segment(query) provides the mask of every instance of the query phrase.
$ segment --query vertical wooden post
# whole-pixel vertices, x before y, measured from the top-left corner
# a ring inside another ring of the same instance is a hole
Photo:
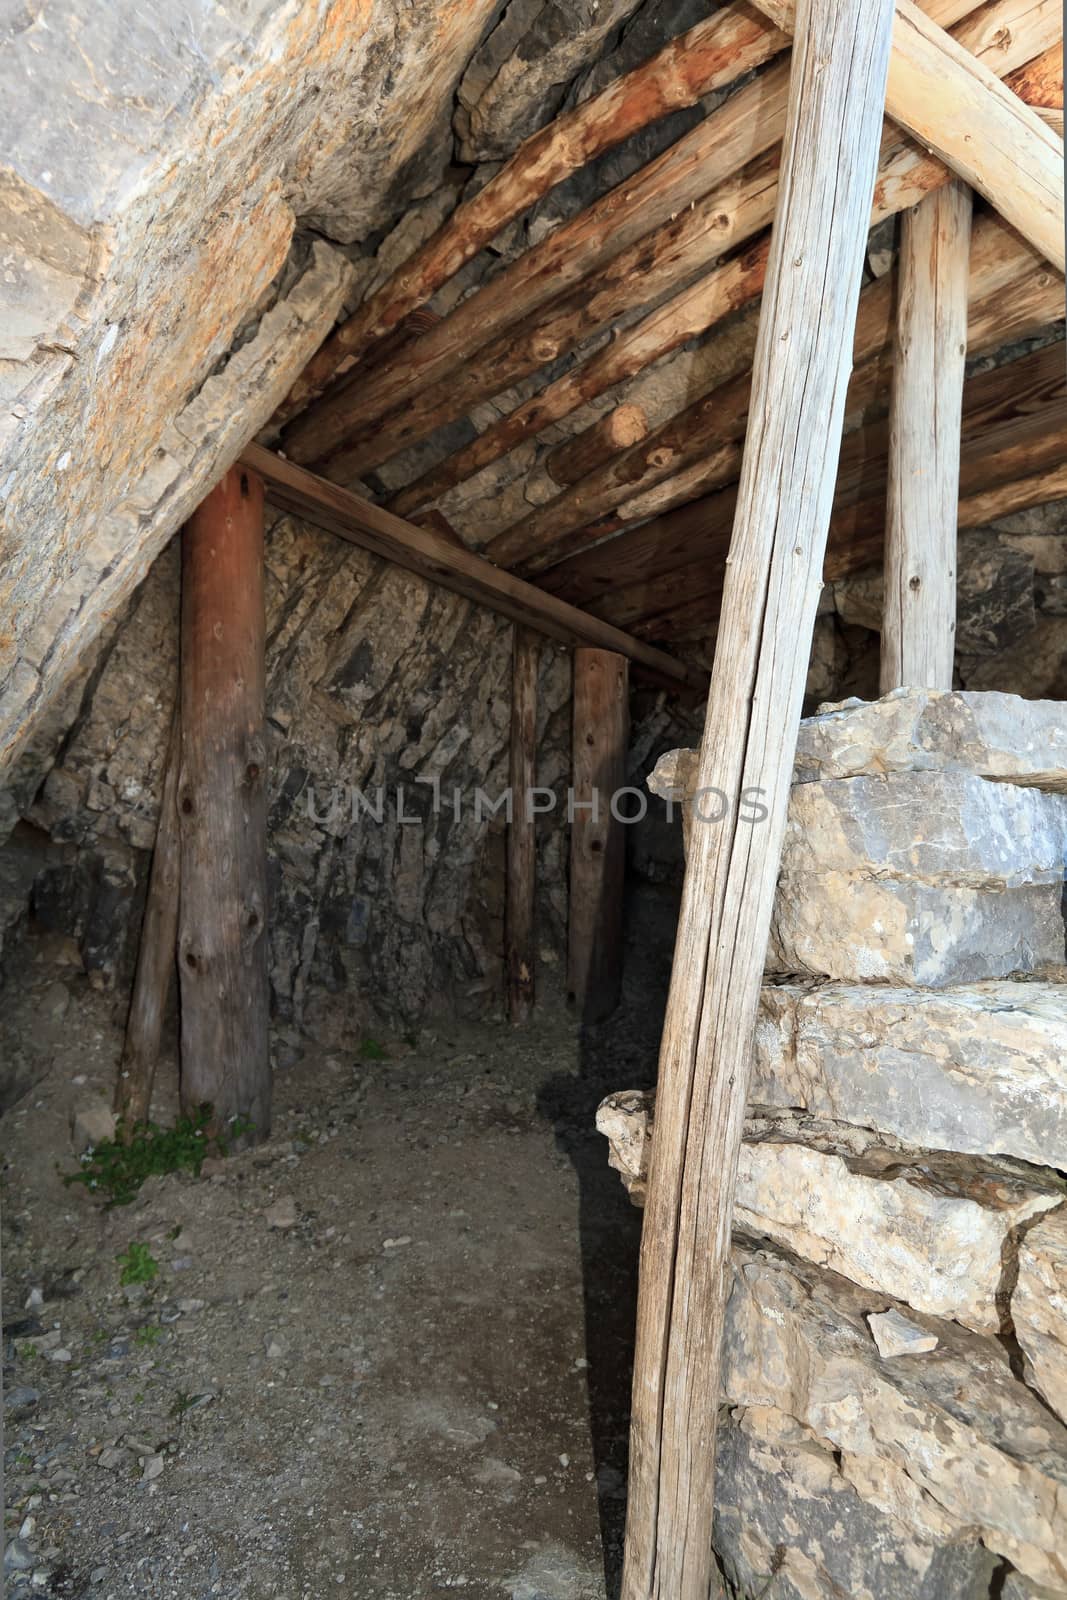
[[[719,824],[694,819],[660,1060],[656,1131],[642,1241],[623,1600],[707,1600],[713,1577],[712,1526],[721,1351],[736,1170],[750,1075],[755,1021],[785,825],[792,765],[833,496],[863,257],[881,129],[894,0],[799,0],[780,184],[753,374],[752,400],[697,787],[726,793],[731,808]],[[768,811],[764,819],[738,800],[753,789]]]
[[[584,1022],[600,1021],[615,1009],[621,992],[625,855],[623,828],[611,811],[615,794],[624,784],[629,729],[628,662],[622,655],[594,648],[576,648],[574,654],[572,756],[572,789],[569,801],[571,827],[568,952],[568,990]]]
[[[899,687],[952,688],[956,613],[956,553],[962,398],[967,332],[971,191],[957,180],[928,196],[902,218],[894,366],[892,379],[885,557],[885,585],[881,650],[881,690],[883,694]]]
[[[250,1126],[253,1140],[268,1136],[270,1124],[269,998],[266,927],[266,791],[264,721],[263,485],[251,471],[241,466],[230,469],[186,525],[183,537],[181,660],[182,764],[178,795],[181,848],[181,895],[178,954],[181,989],[181,1101],[187,1113],[210,1103],[214,1128],[224,1135],[235,1117]]]
[[[177,790],[181,757],[180,706],[176,706],[165,760],[160,809],[123,1052],[116,1082],[114,1109],[127,1132],[148,1121],[163,1020],[175,962],[179,904],[180,852],[177,806]]]
[[[541,639],[534,631],[516,624],[513,633],[513,655],[509,769],[512,809],[507,835],[506,904],[506,962],[509,1018],[515,1024],[525,1021],[532,1010],[535,992],[535,947],[536,847],[534,817],[527,802],[536,781],[537,682]]]

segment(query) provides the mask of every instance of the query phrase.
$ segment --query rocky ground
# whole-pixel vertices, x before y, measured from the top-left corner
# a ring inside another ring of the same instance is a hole
[[[638,1221],[592,1127],[597,1099],[617,1083],[649,1080],[658,1018],[648,985],[634,986],[613,1024],[584,1037],[550,1001],[528,1032],[497,1025],[440,1026],[406,1039],[353,1039],[349,1050],[327,1054],[312,1043],[277,1078],[274,1135],[261,1147],[191,1174],[150,1178],[131,1205],[114,1209],[63,1177],[78,1169],[70,1134],[73,1114],[108,1095],[122,1034],[115,997],[93,990],[59,940],[29,937],[14,959],[0,1041],[33,1085],[3,1119],[4,1327],[8,1595],[194,1600],[318,1600],[330,1593],[406,1600],[452,1590],[524,1600],[592,1600],[612,1591],[621,1535],[628,1365]],[[147,1283],[121,1283],[132,1245],[143,1246],[157,1269]],[[669,937],[653,943],[656,993],[669,957]],[[163,1111],[173,1096],[173,1061],[160,1088]]]

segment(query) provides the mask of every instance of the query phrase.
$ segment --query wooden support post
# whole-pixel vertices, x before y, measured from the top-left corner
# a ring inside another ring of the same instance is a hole
[[[754,1028],[784,831],[793,758],[832,500],[882,116],[894,9],[893,0],[802,0],[798,8],[781,184],[755,359],[751,412],[697,787],[729,796],[729,809],[720,823],[693,826],[660,1060],[656,1138],[642,1242],[623,1600],[707,1600],[713,1578],[712,1526],[721,1351],[736,1168],[751,1068]],[[741,801],[753,789],[767,811],[763,820]]]
[[[951,689],[953,673],[956,606],[956,538],[968,300],[971,191],[958,180],[930,195],[902,218],[896,334],[891,399],[885,562],[885,591],[881,645],[881,693],[901,687]]]
[[[609,651],[582,648],[574,651],[570,876],[569,891],[568,990],[584,1022],[596,1022],[608,1016],[618,1004],[622,975],[625,850],[623,827],[613,813],[613,798],[624,785],[629,726],[628,661]]]
[[[178,959],[181,987],[181,1102],[187,1114],[210,1103],[213,1128],[224,1135],[238,1117],[254,1141],[266,1138],[270,1127],[269,993],[267,960],[266,761],[264,734],[264,683],[263,483],[247,466],[231,468],[196,511],[183,532],[181,661],[182,679],[182,763],[178,795],[181,848],[181,895]]]
[[[537,684],[541,640],[537,633],[520,625],[514,626],[509,771],[512,810],[507,832],[506,901],[506,961],[509,1017],[516,1024],[526,1021],[532,1011],[535,993],[535,938],[536,846],[534,818],[527,801],[536,782]]]
[[[126,1132],[148,1122],[163,1020],[175,962],[179,904],[180,854],[177,807],[178,778],[181,756],[180,710],[176,705],[165,762],[160,809],[125,1040],[116,1083],[114,1109]]]

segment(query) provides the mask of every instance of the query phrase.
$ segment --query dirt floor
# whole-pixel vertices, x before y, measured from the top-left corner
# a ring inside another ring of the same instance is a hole
[[[5,990],[0,1045],[36,1082],[0,1122],[3,1153],[5,1430],[8,1597],[320,1599],[332,1593],[406,1600],[448,1592],[526,1600],[596,1600],[615,1591],[624,1507],[626,1427],[639,1217],[628,1204],[592,1120],[604,1092],[650,1081],[670,950],[670,906],[661,906],[660,930],[630,951],[641,977],[610,1024],[581,1032],[563,1008],[548,1002],[527,1031],[496,1024],[430,1027],[408,1042],[383,1038],[388,1059],[367,1061],[368,1040],[329,1055],[308,1041],[300,1059],[276,1075],[274,1134],[268,1143],[205,1171],[151,1178],[131,1205],[113,1209],[61,1176],[76,1170],[71,1117],[109,1094],[121,1040],[115,997],[93,992],[58,940],[28,938]],[[146,1246],[159,1271],[150,1284],[121,1286],[119,1259],[133,1243]]]

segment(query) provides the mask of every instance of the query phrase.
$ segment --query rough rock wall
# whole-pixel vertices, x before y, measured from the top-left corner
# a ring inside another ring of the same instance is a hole
[[[276,1019],[296,1025],[324,1022],[356,1032],[376,1015],[400,1025],[430,1012],[480,1011],[500,1000],[504,890],[503,815],[490,809],[507,784],[512,629],[501,619],[291,518],[276,517],[268,532],[268,731],[270,742],[271,976]],[[117,631],[47,775],[38,768],[39,799],[26,805],[27,818],[59,845],[74,847],[49,879],[48,903],[35,891],[36,910],[78,938],[84,935],[86,885],[100,881],[100,863],[125,867],[131,890],[126,913],[110,905],[115,939],[94,961],[99,982],[113,982],[136,931],[136,885],[154,840],[164,753],[177,682],[178,549],[173,542],[153,568],[126,622]],[[569,763],[570,656],[545,642],[539,706],[539,784],[565,786]],[[561,810],[545,821],[541,837],[541,938],[550,963],[561,946],[565,921],[565,840]],[[487,797],[476,815],[476,790]]]
[[[232,395],[227,420],[213,439],[199,417],[195,429],[180,426],[216,365],[277,298],[299,220],[340,240],[359,239],[438,181],[452,149],[437,125],[497,0],[411,6],[391,0],[196,0],[175,10],[116,0],[47,0],[5,11],[0,192],[5,311],[0,347],[0,499],[4,518],[0,544],[0,761],[25,737],[46,696],[60,692],[105,619],[123,603],[186,510],[265,419],[338,315],[344,284],[304,305],[298,327],[272,326],[270,368],[252,392]]]
[[[802,725],[769,962],[777,977],[764,989],[735,1209],[734,1284],[728,1314],[715,1542],[730,1595],[869,1596],[874,1600],[978,1600],[1067,1595],[1067,997],[1062,900],[1067,827],[1067,730],[1061,705],[997,694],[911,691],[821,714]],[[646,1181],[655,1097],[629,1091],[609,1097],[597,1115],[628,1188],[639,1198]],[[652,788],[693,794],[693,753],[675,752],[657,768]]]

